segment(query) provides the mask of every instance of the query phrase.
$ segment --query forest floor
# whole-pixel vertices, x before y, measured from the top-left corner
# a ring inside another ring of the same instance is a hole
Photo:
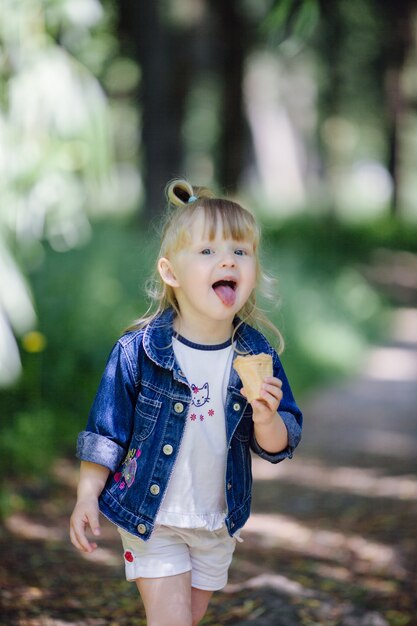
[[[302,402],[305,418],[303,441],[293,459],[274,466],[255,458],[253,513],[242,534],[244,542],[237,545],[227,588],[214,596],[203,625],[278,626],[417,626],[417,308],[397,310],[385,344],[370,350],[360,372],[354,378],[316,392]],[[74,502],[77,471],[75,462],[62,459],[55,465],[51,482],[24,485],[19,492],[27,503],[25,509],[7,519],[0,536],[1,626],[144,626],[144,613],[134,585],[125,581],[118,532],[104,520],[99,549],[90,557],[78,554],[67,539],[68,519]]]

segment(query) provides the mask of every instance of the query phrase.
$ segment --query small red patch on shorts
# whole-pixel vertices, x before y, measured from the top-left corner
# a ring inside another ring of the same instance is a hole
[[[133,554],[129,551],[126,551],[124,554],[124,556],[125,560],[129,562],[133,562],[134,558]]]

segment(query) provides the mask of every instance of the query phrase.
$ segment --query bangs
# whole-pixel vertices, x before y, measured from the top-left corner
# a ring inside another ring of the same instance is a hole
[[[211,241],[215,239],[219,228],[224,239],[229,239],[240,242],[249,241],[253,243],[254,250],[258,249],[260,238],[260,231],[252,214],[236,202],[223,199],[202,198],[191,205],[186,205],[172,212],[169,219],[164,228],[160,256],[165,256],[171,252],[176,252],[191,242],[190,230],[194,220],[199,215],[203,214],[205,236]]]
[[[228,200],[210,199],[203,199],[198,204],[203,211],[204,215],[205,228],[210,241],[215,239],[220,224],[223,238],[238,241],[252,240],[255,248],[258,246],[260,234],[256,223],[252,214],[237,203]]]

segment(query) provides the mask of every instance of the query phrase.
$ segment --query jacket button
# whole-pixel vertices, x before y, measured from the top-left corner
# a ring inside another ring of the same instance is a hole
[[[182,413],[184,409],[184,405],[180,402],[176,402],[174,406],[174,411],[177,413]]]
[[[235,527],[235,523],[233,522],[231,522],[230,527],[233,528]]]
[[[227,488],[229,491],[232,487],[232,484],[230,483],[231,482],[227,483]]]
[[[160,488],[157,484],[153,484],[150,488],[150,493],[151,491],[152,495],[158,495],[160,492]]]
[[[239,411],[240,409],[240,404],[238,403],[234,403],[233,408],[234,411]]]
[[[169,444],[165,444],[163,448],[163,453],[168,456],[172,454],[173,452],[173,446]]]
[[[137,527],[138,532],[142,535],[145,534],[147,529],[145,524],[139,524]]]

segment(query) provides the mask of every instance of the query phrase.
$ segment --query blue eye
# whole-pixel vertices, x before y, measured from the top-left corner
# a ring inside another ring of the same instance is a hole
[[[201,250],[201,254],[206,255],[210,255],[212,252],[212,250],[208,248]]]
[[[239,256],[243,256],[247,254],[247,252],[245,250],[241,249],[236,249],[235,252],[235,254]]]

